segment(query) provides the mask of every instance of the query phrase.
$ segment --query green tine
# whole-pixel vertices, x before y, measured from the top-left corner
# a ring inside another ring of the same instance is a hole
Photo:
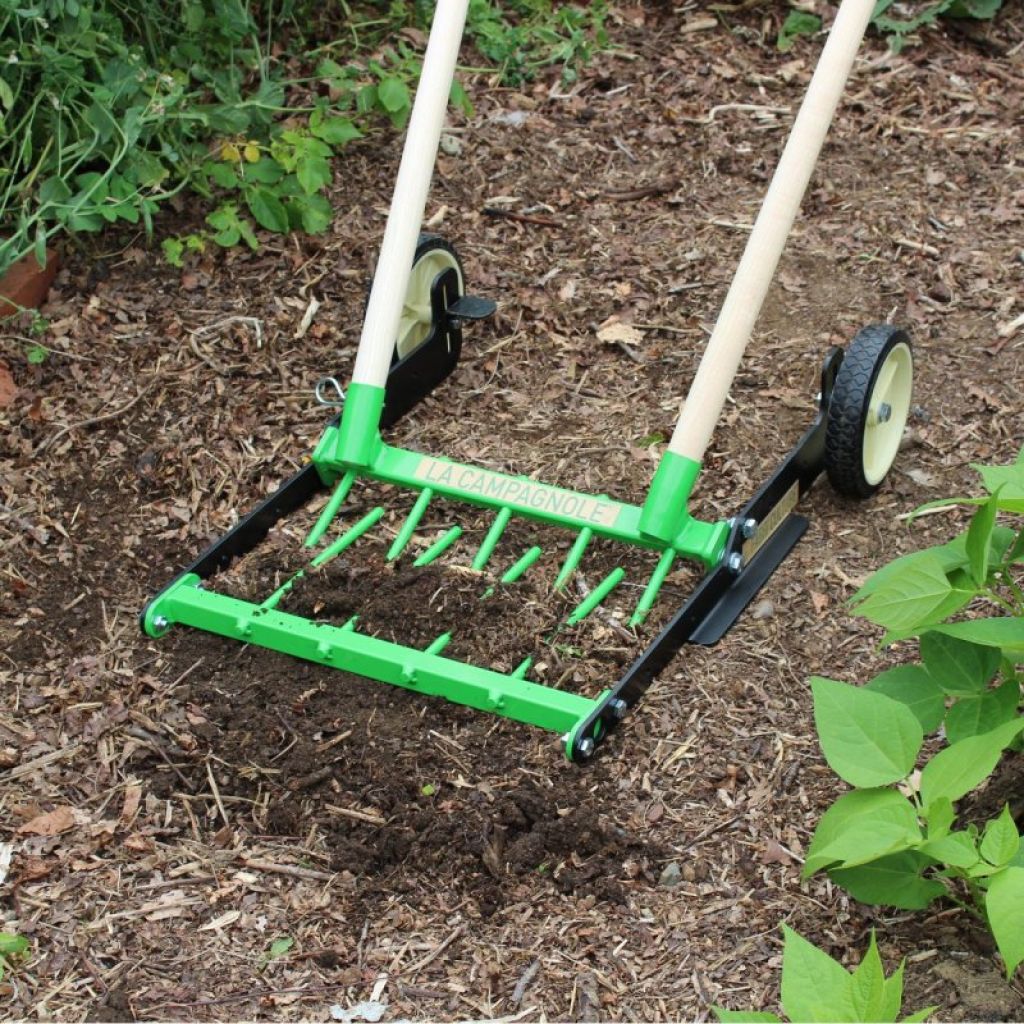
[[[533,657],[527,656],[521,664],[510,674],[510,678],[518,679],[522,680],[526,678],[527,673],[532,665],[533,661]]]
[[[472,568],[478,571],[483,570],[491,556],[511,518],[511,509],[502,506],[472,562]]]
[[[265,610],[271,610],[276,608],[285,595],[289,592],[297,581],[305,575],[304,570],[300,570],[270,595],[259,607]]]
[[[459,539],[463,531],[461,527],[457,525],[450,529],[437,541],[423,552],[414,562],[414,567],[424,567],[434,561]]]
[[[504,574],[501,578],[501,583],[505,584],[509,584],[514,582],[524,575],[529,568],[542,556],[542,548],[538,546],[534,546],[527,550],[520,559],[515,562]]]
[[[584,527],[580,531],[575,542],[569,552],[554,584],[554,589],[561,589],[577,567],[593,535],[593,531],[588,527]]]
[[[312,559],[311,564],[314,568],[318,568],[341,553],[373,527],[383,517],[385,509],[378,505],[356,523],[343,535],[333,542],[318,555]]]
[[[393,561],[400,556],[411,539],[434,493],[431,488],[425,488],[421,492],[402,527],[396,536],[386,556],[387,561]]]
[[[618,566],[580,603],[567,619],[567,625],[572,626],[580,622],[596,608],[621,581],[625,575],[625,570]]]
[[[425,649],[424,653],[428,655],[437,655],[442,652],[452,639],[452,635],[449,631],[441,634]]]
[[[642,624],[651,609],[676,557],[675,549],[667,548],[663,552],[629,622],[629,626],[633,627]]]
[[[356,478],[355,470],[350,470],[345,473],[312,529],[303,543],[308,547],[314,547],[326,532],[348,494]]]
[[[359,619],[359,615],[353,615],[350,619],[345,622],[341,629],[346,632],[354,632]]]

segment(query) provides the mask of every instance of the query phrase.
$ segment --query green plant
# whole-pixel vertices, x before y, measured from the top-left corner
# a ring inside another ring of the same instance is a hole
[[[901,49],[907,36],[920,28],[933,23],[943,16],[951,18],[989,20],[995,17],[1002,5],[1002,0],[929,0],[920,4],[916,13],[894,17],[892,11],[898,0],[877,0],[871,21],[877,29],[889,37],[890,48],[897,53]]]
[[[797,9],[793,9],[788,12],[787,16],[780,29],[777,40],[777,47],[779,51],[785,52],[790,50],[798,37],[804,35],[813,36],[820,30],[822,22],[819,16]]]
[[[0,982],[3,978],[9,961],[12,956],[22,955],[28,950],[29,946],[28,940],[23,936],[4,932],[0,932]]]
[[[917,910],[944,895],[986,918],[1010,975],[1024,958],[1024,846],[1008,807],[987,822],[957,827],[956,802],[987,780],[1008,748],[1020,749],[1024,720],[1020,713],[1024,635],[1024,592],[1020,579],[1024,553],[1024,449],[1010,466],[976,466],[987,496],[946,499],[923,506],[918,512],[963,504],[975,508],[968,528],[951,541],[898,558],[873,575],[853,598],[854,611],[885,629],[884,645],[918,636],[921,662],[889,668],[861,688],[821,677],[811,679],[816,727],[825,758],[836,773],[855,788],[830,807],[818,825],[806,857],[805,877],[823,869],[858,900]],[[925,735],[941,729],[945,745],[917,769]]]
[[[867,952],[856,969],[849,973],[838,962],[787,926],[783,924],[784,940],[781,1005],[785,1017],[792,1023],[837,1021],[850,1022],[894,1022],[899,1018],[902,1002],[904,966],[903,961],[894,974],[886,979],[873,932]],[[730,1011],[714,1005],[714,1014],[721,1022],[778,1022],[782,1019],[769,1011]],[[937,1007],[929,1007],[902,1018],[906,1022],[924,1021]]]

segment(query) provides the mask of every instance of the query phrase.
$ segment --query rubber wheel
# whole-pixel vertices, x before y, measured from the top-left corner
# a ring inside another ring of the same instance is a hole
[[[460,298],[465,294],[463,267],[454,247],[442,237],[423,233],[419,238],[415,252],[409,283],[401,315],[395,354],[395,360],[403,359],[418,348],[429,336],[432,326],[431,289],[438,275],[449,269],[454,269],[458,276],[458,294]]]
[[[867,326],[856,335],[847,349],[835,380],[827,412],[825,447],[825,468],[832,486],[840,495],[864,500],[876,492],[888,473],[897,455],[911,403],[913,376],[913,358],[909,337],[902,329],[885,324]]]

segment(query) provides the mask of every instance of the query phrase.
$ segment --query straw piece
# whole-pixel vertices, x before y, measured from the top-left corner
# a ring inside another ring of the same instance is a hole
[[[418,557],[414,563],[414,567],[424,567],[434,561],[458,540],[463,532],[462,527],[456,525],[449,529],[445,534]]]
[[[567,625],[572,626],[580,622],[595,609],[622,580],[625,575],[625,570],[618,566],[580,603],[567,619]]]
[[[508,507],[501,507],[495,519],[472,562],[472,568],[479,571],[484,569],[510,520],[512,513]]]
[[[394,561],[400,556],[411,539],[434,493],[431,488],[425,488],[420,494],[412,508],[405,522],[395,538],[386,556],[387,561]]]
[[[385,509],[378,505],[368,513],[348,530],[344,535],[333,542],[310,562],[313,567],[318,568],[341,553],[375,525],[383,517]]]
[[[538,546],[534,546],[527,550],[505,573],[501,578],[501,583],[505,584],[509,584],[514,582],[524,575],[529,568],[542,556],[542,548]]]
[[[675,549],[667,548],[663,552],[657,564],[629,622],[630,628],[642,624],[651,609],[676,557]]]
[[[554,584],[554,589],[561,589],[579,564],[588,545],[593,535],[593,531],[588,527],[583,527],[569,552]]]
[[[306,547],[312,547],[316,545],[330,526],[355,481],[356,475],[354,470],[350,470],[345,473],[304,542]]]

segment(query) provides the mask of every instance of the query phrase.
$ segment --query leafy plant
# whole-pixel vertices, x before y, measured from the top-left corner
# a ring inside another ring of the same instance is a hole
[[[955,804],[991,776],[1007,748],[1020,749],[1024,723],[1020,713],[1024,638],[1024,593],[1020,578],[1024,555],[1024,449],[1010,466],[976,466],[987,496],[946,499],[923,506],[918,512],[957,505],[975,507],[969,527],[951,541],[898,558],[870,577],[853,598],[854,611],[887,630],[883,644],[918,636],[921,662],[889,668],[861,687],[819,677],[811,679],[816,727],[825,758],[836,773],[855,788],[836,802],[820,820],[805,860],[805,877],[823,869],[858,900],[917,910],[946,896],[986,918],[1010,975],[1024,959],[1024,844],[1008,808],[987,822],[958,827]],[[918,767],[926,735],[939,730],[946,745]],[[997,520],[1009,516],[1012,526]]]
[[[295,940],[291,937],[285,936],[276,939],[272,941],[267,949],[262,955],[260,959],[260,967],[262,968],[272,961],[280,958],[288,954],[294,945]]]
[[[901,49],[907,36],[920,28],[933,23],[943,16],[953,18],[987,20],[993,19],[1002,6],[1003,0],[927,0],[916,13],[894,18],[892,11],[898,0],[877,0],[871,21],[874,26],[889,37],[890,48],[897,53]]]
[[[834,1021],[857,1022],[894,1022],[898,1020],[902,1004],[904,961],[893,974],[886,979],[873,932],[867,952],[856,969],[849,972],[838,962],[787,926],[783,924],[784,940],[781,1005],[786,1018],[793,1023]],[[714,1005],[714,1013],[720,1022],[780,1022],[782,1018],[768,1011],[730,1011]],[[929,1007],[904,1018],[905,1022],[925,1021],[937,1007]]]
[[[5,932],[0,932],[0,982],[3,978],[9,961],[12,956],[22,955],[28,950],[29,946],[28,940],[23,936]]]
[[[821,17],[798,9],[792,9],[788,14],[780,29],[777,40],[777,47],[779,51],[785,52],[790,50],[798,37],[803,35],[814,36],[821,28]]]

